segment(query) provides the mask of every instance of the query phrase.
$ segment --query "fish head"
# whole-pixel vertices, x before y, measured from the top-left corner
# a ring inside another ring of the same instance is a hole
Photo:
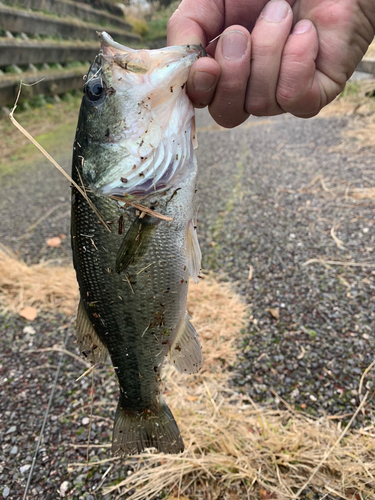
[[[186,133],[195,113],[184,89],[190,65],[202,54],[203,48],[196,46],[174,46],[156,50],[136,50],[116,43],[106,32],[99,34],[101,41],[101,51],[91,66],[86,79],[76,138],[76,147],[79,143],[82,159],[82,174],[95,194],[106,196],[145,195],[150,189],[157,190],[155,178],[164,178],[164,189],[166,183],[163,168],[171,172],[170,164],[171,158],[167,159],[167,165],[162,166],[168,149],[168,141],[176,140],[171,138]],[[179,158],[177,152],[173,158]]]

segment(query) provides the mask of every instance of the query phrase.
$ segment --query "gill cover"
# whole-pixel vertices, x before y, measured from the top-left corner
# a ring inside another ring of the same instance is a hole
[[[97,194],[104,196],[124,196],[141,197],[173,187],[184,172],[184,168],[191,168],[195,136],[194,109],[186,94],[185,84],[187,80],[190,66],[202,54],[203,48],[196,46],[176,46],[155,50],[135,50],[116,43],[107,33],[103,32],[99,34],[101,41],[101,51],[90,69],[85,86],[86,114],[95,116],[96,120],[92,119],[93,126],[86,138],[86,149],[83,167],[83,173],[90,184],[90,188]]]

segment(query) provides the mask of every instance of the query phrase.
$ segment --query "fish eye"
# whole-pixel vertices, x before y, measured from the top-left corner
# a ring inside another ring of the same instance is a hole
[[[100,78],[95,78],[93,79],[88,81],[84,89],[84,92],[88,99],[92,102],[97,102],[103,98],[106,94],[106,90],[107,88],[105,82]]]

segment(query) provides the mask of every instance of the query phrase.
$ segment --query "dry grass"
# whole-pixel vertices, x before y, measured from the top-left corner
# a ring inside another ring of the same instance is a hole
[[[351,183],[337,178],[333,179],[325,178],[323,175],[319,174],[306,186],[298,190],[302,193],[321,194],[325,194],[330,197],[335,198],[345,198],[345,200],[375,200],[375,187],[367,187],[359,188],[353,187]]]
[[[23,307],[32,306],[39,310],[60,310],[66,314],[71,315],[76,304],[78,289],[74,271],[71,267],[67,268],[53,265],[53,262],[44,262],[34,265],[29,266],[24,262],[19,257],[4,246],[0,245],[0,309],[12,312],[19,312]]]
[[[188,307],[201,340],[205,358],[204,367],[199,374],[191,376],[178,375],[170,366],[165,373],[166,401],[174,412],[186,444],[186,452],[172,456],[149,452],[139,456],[138,469],[119,484],[104,489],[113,499],[131,492],[127,498],[134,500],[146,500],[163,490],[170,493],[170,499],[204,498],[210,500],[224,499],[269,498],[287,499],[298,498],[303,487],[309,487],[325,494],[332,493],[347,499],[374,498],[375,480],[375,426],[357,431],[342,428],[338,420],[327,417],[315,419],[286,407],[281,410],[258,407],[230,386],[230,373],[227,367],[235,362],[239,353],[235,341],[246,321],[247,308],[226,284],[207,277],[196,286],[192,284],[189,292]],[[28,267],[4,249],[0,253],[0,297],[3,307],[16,311],[22,306],[33,305],[41,309],[61,307],[65,310],[71,309],[75,301],[77,289],[73,270],[69,268],[56,268],[43,264]],[[366,397],[362,397],[362,406],[358,411],[366,408]]]

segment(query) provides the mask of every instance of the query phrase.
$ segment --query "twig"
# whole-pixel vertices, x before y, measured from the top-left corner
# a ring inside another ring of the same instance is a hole
[[[92,371],[91,390],[91,394],[90,415],[90,419],[88,433],[87,449],[86,454],[86,459],[87,465],[89,462],[89,451],[91,434],[92,420],[93,414],[93,410],[94,390],[94,377],[95,365],[94,365]]]
[[[82,378],[88,374],[93,370],[95,369],[96,365],[93,365],[89,368],[82,374],[76,379],[76,383],[77,382],[82,379]]]
[[[369,371],[373,368],[375,364],[375,359],[364,371],[361,377],[358,391],[358,395],[360,396],[362,392],[363,383],[365,378]]]
[[[66,201],[65,203],[61,203],[54,206],[49,210],[41,217],[34,223],[28,227],[24,234],[17,239],[23,239],[28,237],[28,233],[32,232],[37,226],[47,218],[56,210],[67,204]]]
[[[84,364],[88,367],[91,367],[91,365],[80,357],[73,353],[65,349],[57,347],[54,347],[50,348],[46,348],[31,350],[25,351],[29,353],[44,352],[60,352],[68,355],[79,361]]]
[[[332,226],[330,232],[331,236],[335,242],[338,248],[341,249],[345,249],[345,247],[343,241],[338,238],[335,233],[335,229],[334,226]]]
[[[111,232],[109,227],[104,220],[95,206],[85,192],[81,188],[64,170],[52,157],[31,135],[27,130],[22,127],[14,117],[14,112],[16,109],[18,101],[20,96],[22,85],[24,85],[21,80],[20,86],[14,107],[13,108],[9,115],[9,117],[12,122],[14,126],[20,130],[22,134],[26,136],[42,153],[74,186],[86,200],[92,209],[109,232]]]
[[[75,462],[71,463],[68,463],[68,467],[82,467],[86,468],[88,466],[93,466],[100,465],[106,463],[115,461],[119,461],[121,460],[121,456],[117,456],[112,458],[104,459],[99,461],[86,463],[79,463]]]
[[[349,261],[334,261],[315,258],[314,258],[307,261],[302,264],[302,268],[313,263],[319,263],[323,265],[337,265],[355,267],[364,267],[374,268],[375,264],[367,263],[361,263]]]
[[[127,205],[132,206],[137,209],[159,219],[167,221],[171,221],[175,220],[172,217],[166,216],[155,211],[136,202],[128,200],[127,198],[114,195],[113,195],[109,198],[119,201],[123,202]]]
[[[96,491],[100,489],[102,486],[104,482],[105,478],[113,467],[113,464],[109,466],[103,475],[99,484],[95,489]]]

